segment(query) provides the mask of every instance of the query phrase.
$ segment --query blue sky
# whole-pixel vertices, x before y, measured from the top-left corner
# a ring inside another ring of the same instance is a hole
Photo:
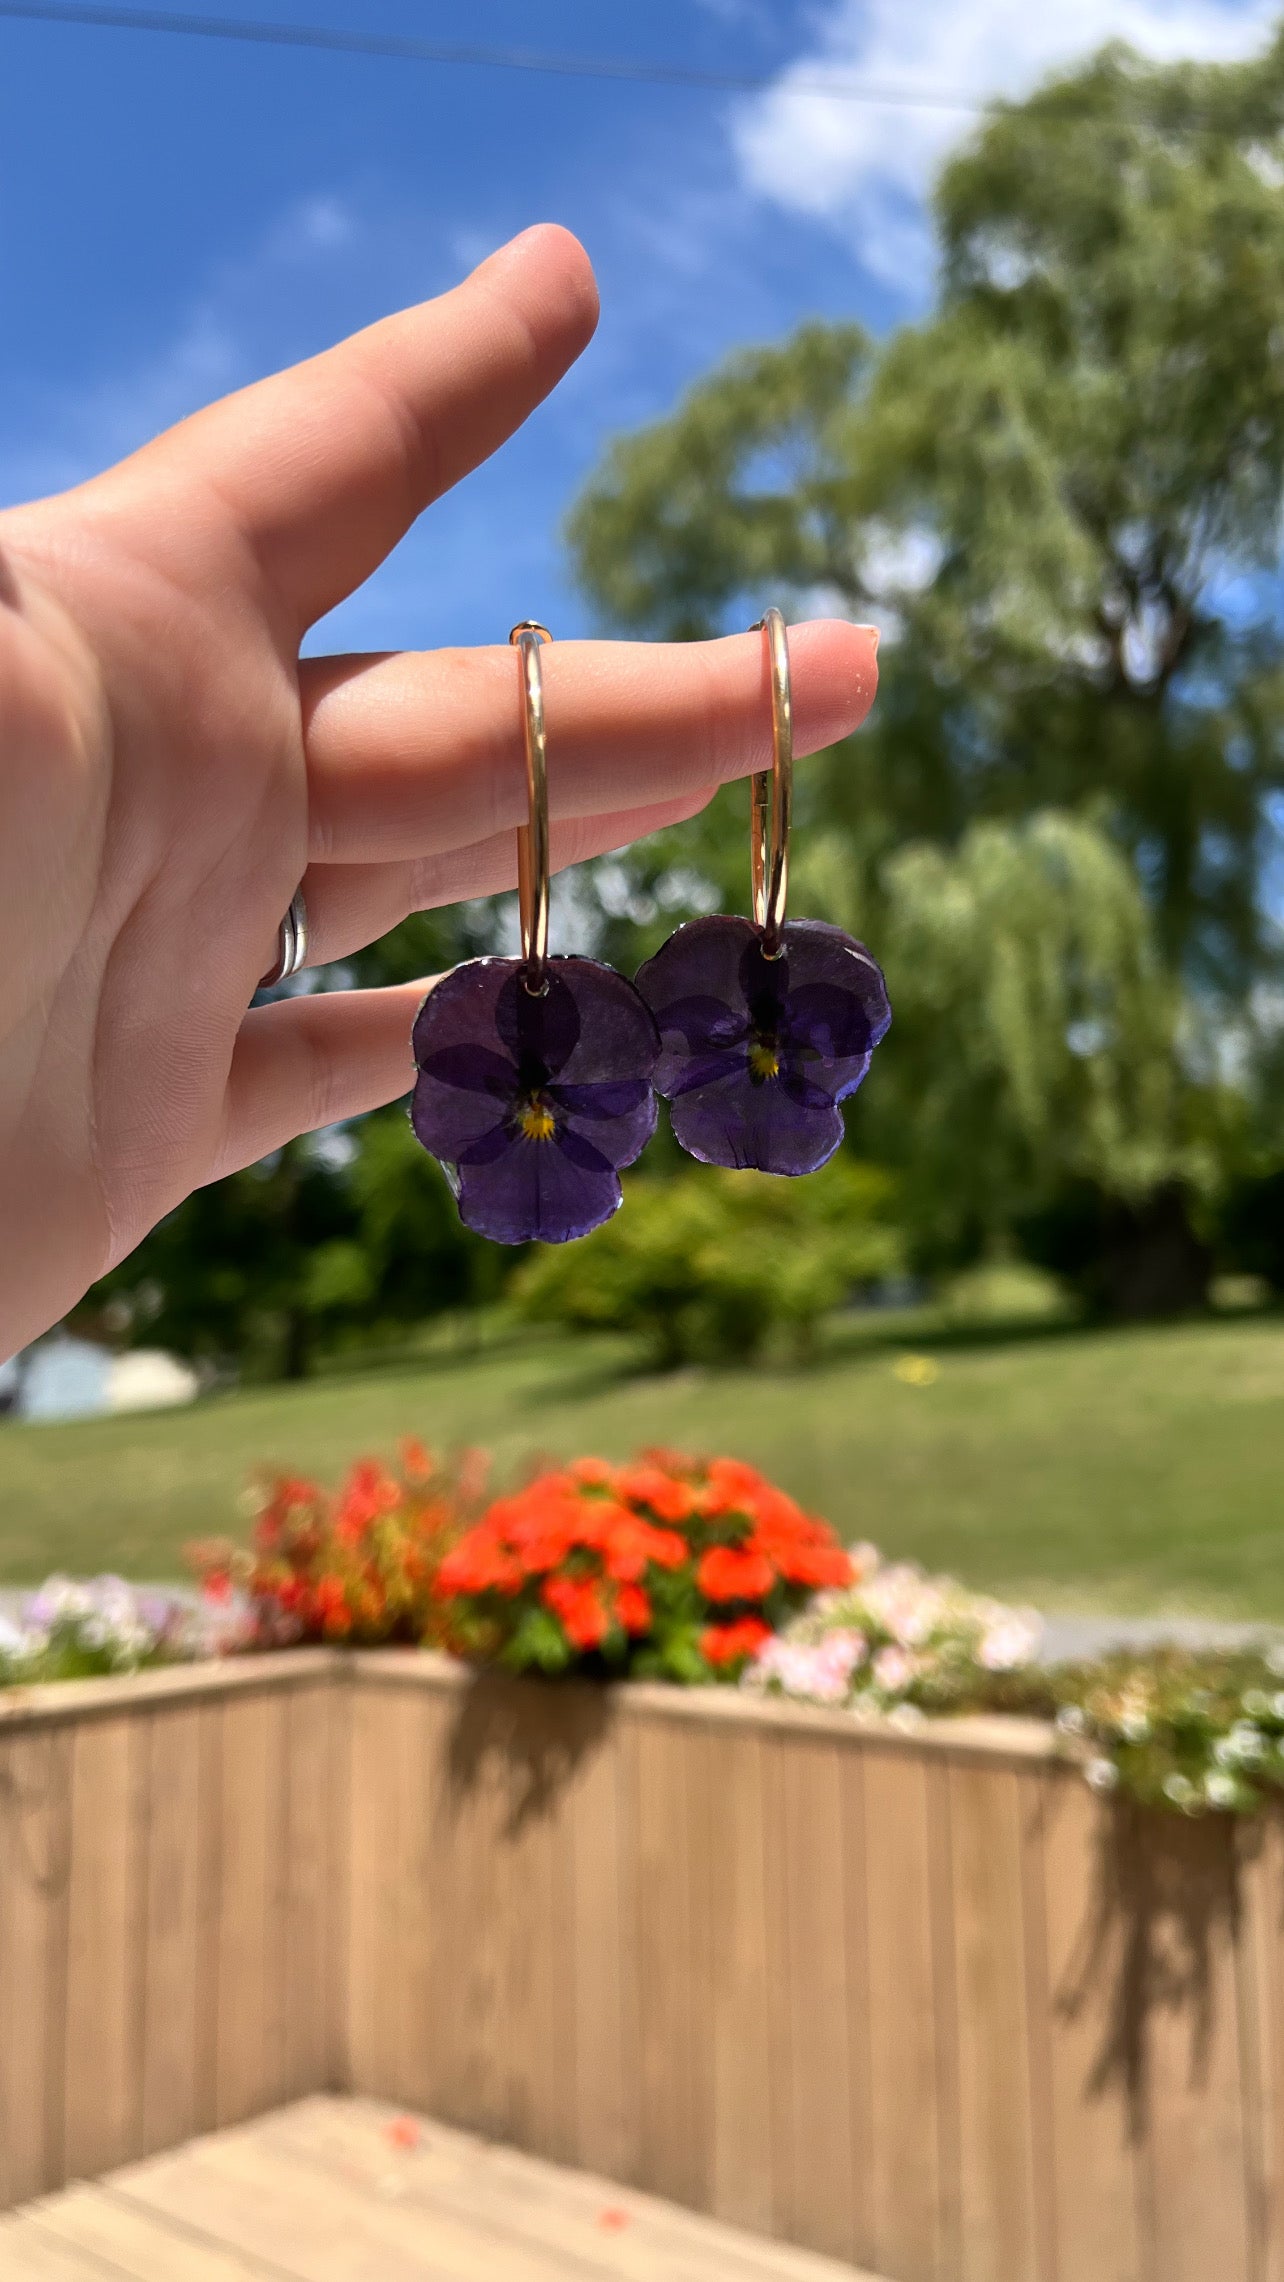
[[[228,14],[596,54],[763,75],[768,89],[753,96],[369,59],[0,19],[0,503],[33,496],[92,472],[198,404],[448,284],[495,243],[537,219],[557,218],[582,236],[598,268],[604,315],[596,342],[553,400],[484,472],[430,512],[374,580],[318,631],[310,646],[386,647],[500,639],[516,617],[543,616],[560,635],[587,630],[587,611],[568,583],[559,520],[608,435],[666,410],[682,386],[735,344],[778,336],[807,315],[856,314],[878,330],[915,311],[931,288],[922,199],[936,163],[969,123],[966,110],[855,105],[825,92],[826,82],[851,73],[898,91],[978,97],[1027,85],[1045,69],[1118,33],[1155,55],[1249,53],[1275,18],[1275,0],[1067,0],[1054,12],[1017,0],[659,0],[627,13],[580,0],[488,0],[468,11],[430,0],[227,0]]]

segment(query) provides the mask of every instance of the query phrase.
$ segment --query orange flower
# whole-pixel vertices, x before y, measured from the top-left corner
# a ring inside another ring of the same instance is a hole
[[[775,1572],[769,1560],[756,1550],[718,1546],[709,1549],[702,1556],[697,1569],[697,1584],[708,1599],[718,1602],[762,1599],[775,1583]]]
[[[696,1496],[689,1481],[674,1478],[657,1464],[640,1462],[620,1470],[617,1480],[618,1494],[636,1504],[646,1506],[663,1521],[672,1523],[686,1521],[696,1509]]]
[[[586,1486],[608,1486],[614,1481],[615,1469],[607,1462],[597,1457],[585,1457],[573,1461],[567,1470],[568,1477],[572,1482]]]
[[[652,1622],[652,1605],[646,1590],[634,1583],[624,1583],[617,1587],[615,1599],[615,1614],[623,1630],[632,1637],[648,1632]]]
[[[399,1445],[399,1455],[403,1471],[409,1478],[417,1480],[430,1478],[435,1469],[432,1455],[419,1437],[408,1436],[402,1438]]]
[[[341,1580],[333,1576],[327,1576],[318,1581],[313,1593],[314,1613],[327,1637],[342,1638],[351,1630],[351,1618],[347,1605],[345,1588]]]
[[[757,1525],[748,1541],[749,1547],[764,1554],[785,1581],[805,1588],[840,1587],[852,1582],[852,1562],[826,1523],[803,1514],[792,1500],[772,1489],[760,1500]]]
[[[701,1633],[700,1646],[706,1661],[719,1668],[750,1657],[771,1636],[769,1627],[759,1619],[746,1617],[730,1624],[708,1627]]]
[[[659,1528],[619,1508],[619,1518],[612,1523],[605,1537],[604,1562],[608,1576],[623,1582],[635,1582],[642,1577],[649,1562],[666,1569],[678,1568],[690,1555],[684,1540],[673,1531]]]
[[[699,1512],[710,1519],[734,1512],[742,1513],[751,1518],[755,1515],[760,1497],[769,1487],[762,1476],[753,1468],[741,1461],[717,1457],[709,1463],[704,1485],[698,1492],[697,1503]]]
[[[580,1649],[590,1649],[600,1644],[608,1629],[608,1617],[595,1581],[553,1576],[545,1579],[540,1590],[542,1602],[559,1618],[571,1644]]]
[[[523,1581],[523,1566],[483,1523],[468,1532],[444,1558],[437,1572],[435,1591],[438,1598],[448,1598],[458,1594],[496,1590],[506,1594],[516,1592]]]

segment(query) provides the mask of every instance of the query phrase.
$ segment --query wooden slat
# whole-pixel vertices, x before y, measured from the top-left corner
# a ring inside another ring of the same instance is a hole
[[[693,1849],[700,1841],[688,1796],[694,1758],[688,1737],[665,1722],[641,1719],[629,1724],[628,1753],[637,1838],[639,2011],[639,2082],[641,2097],[642,2176],[649,2188],[696,2208],[707,2208],[711,2197],[710,2149],[699,2097],[705,2076],[699,2045],[709,2034],[709,1983],[698,1912],[704,1889],[693,1868]]]
[[[508,2112],[510,2084],[506,2053],[507,1915],[517,1897],[510,1894],[505,1830],[509,1812],[509,1782],[502,1753],[493,1748],[493,1726],[506,1689],[503,1681],[490,1680],[452,1709],[442,1764],[443,1779],[434,1804],[433,1848],[439,1867],[440,1908],[433,1911],[431,1973],[441,2037],[441,2113],[467,2128],[502,2137]]]
[[[1130,2058],[1135,2030],[1129,1990],[1130,1953],[1113,1808],[1096,1801],[1079,1776],[1068,1773],[1045,1784],[1042,1840],[1047,1969],[1051,2027],[1049,2049],[1053,2191],[1059,2282],[1141,2282],[1144,2274],[1138,2175],[1139,2092]]]
[[[1154,2282],[1202,2282],[1214,2272],[1220,2282],[1254,2282],[1245,2195],[1247,2159],[1237,1997],[1236,1946],[1239,1933],[1232,1826],[1221,1816],[1192,1821],[1147,1819],[1143,1834],[1133,1817],[1124,1892],[1128,1935],[1144,1979],[1137,1993],[1144,2011],[1144,2115],[1150,2184],[1147,2253]]]
[[[312,2100],[265,2121],[255,2134],[270,2151],[280,2147],[373,2193],[422,2210],[428,2219],[440,2210],[472,2221],[494,2241],[497,2273],[502,2273],[502,2242],[513,2237],[559,2253],[569,2273],[629,2277],[635,2282],[863,2282],[853,2269],[789,2246],[753,2236],[578,2172],[562,2170],[517,2151],[426,2121],[410,2145],[402,2139],[407,2119],[371,2102]]]
[[[412,1696],[394,1698],[374,1690],[354,1690],[350,1706],[347,2028],[348,2080],[357,2091],[397,2090],[395,1989],[397,1981],[402,1900],[397,1849],[403,1776],[399,1753],[401,1728],[414,1722],[416,1703]]]
[[[848,1747],[837,1754],[843,1851],[844,1929],[844,1973],[847,2014],[848,2075],[851,2106],[851,2245],[849,2255],[868,2265],[874,2258],[875,2211],[873,2189],[873,2148],[875,2101],[870,2040],[870,1966],[865,1781],[865,1753]]]
[[[1037,2272],[1021,1832],[1016,1774],[959,1767],[950,1771],[950,1821],[960,2086],[960,2263],[962,2282],[1042,2282]]]
[[[865,1764],[867,1916],[869,1952],[869,2038],[874,2096],[871,2145],[872,2264],[902,2282],[936,2282],[943,2277],[940,2236],[941,2122],[938,2110],[937,2045],[926,1768],[904,1757],[872,1748]]]
[[[0,1742],[0,2205],[22,2200],[61,2182],[63,2174],[63,2081],[67,1910],[70,1885],[70,1733],[66,1731],[6,1734]]]
[[[640,2118],[637,2063],[638,2016],[636,1896],[628,1803],[624,1794],[619,1720],[599,1716],[596,1732],[582,1742],[568,1794],[573,1972],[570,1985],[574,2014],[574,2143],[577,2161],[616,2180],[636,2179],[640,2168]]]
[[[769,1842],[783,1905],[779,1952],[768,1959],[769,1990],[774,1993],[771,2084],[775,2149],[775,2231],[787,2239],[838,2256],[854,2255],[853,2126],[849,2047],[844,1829],[837,1749],[831,1740],[783,1736],[767,1746],[767,1768],[775,1772],[776,1805],[769,1822]]]
[[[436,1844],[438,1802],[447,1779],[451,1704],[425,1691],[412,1699],[413,1718],[399,1730],[402,1768],[400,1852],[403,1904],[399,1941],[402,1980],[399,1992],[386,1986],[381,2002],[394,2002],[400,2023],[393,2070],[386,2090],[417,2107],[432,2107],[439,2071],[439,2051],[454,2000],[450,1984],[434,1979],[434,1930],[441,1913],[441,1864]]]
[[[117,2276],[105,2277],[101,2262],[71,2245],[63,2243],[31,2221],[21,2218],[0,2219],[0,2269],[7,2282],[117,2282]]]
[[[284,2075],[286,1912],[285,1877],[286,1786],[285,1781],[286,1702],[279,1693],[237,1698],[220,1707],[221,1741],[217,1818],[220,1864],[218,1903],[217,2010],[215,2029],[215,2100],[217,2121],[222,2125],[263,2110],[276,2101]]]
[[[1247,2192],[1254,2282],[1284,2282],[1284,1906],[1284,1818],[1274,1803],[1240,1836],[1241,1916],[1239,2019],[1241,2046],[1245,2055],[1245,2098],[1248,2109]]]
[[[199,2013],[202,1989],[201,1710],[194,1704],[149,1713],[140,1724],[138,1739],[148,1787],[145,1944],[142,1968],[143,2031],[140,2148],[148,2153],[190,2136],[201,2126]]]
[[[1055,2032],[1048,1951],[1046,1881],[1046,1832],[1050,1795],[1057,1786],[1044,1775],[1020,1771],[1016,1779],[1019,1815],[1029,2081],[1029,2121],[1034,2210],[1034,2265],[1041,2282],[1059,2282],[1056,2191],[1053,2134],[1052,2045]]]
[[[200,2238],[114,2193],[109,2186],[76,2186],[42,2205],[27,2219],[27,2237],[57,2248],[76,2262],[70,2270],[88,2282],[116,2282],[117,2277],[129,2276],[131,2282],[265,2282],[266,2271],[260,2260]],[[0,2250],[0,2272],[9,2273]]]
[[[84,1725],[74,1732],[71,1775],[71,1851],[64,2062],[64,2162],[67,2176],[97,2174],[139,2153],[142,2141],[142,2046],[148,1792],[147,1735],[144,1719],[131,1716]]]
[[[336,1995],[329,1978],[331,1956],[328,1919],[334,1902],[335,1747],[332,1717],[339,1693],[332,1687],[318,1686],[283,1698],[283,1739],[286,1799],[283,1870],[285,1927],[282,2046],[278,2097],[298,2097],[331,2081],[331,2016]]]
[[[508,1898],[504,1963],[505,2006],[510,2062],[505,2098],[506,2136],[519,2146],[559,2161],[575,2156],[575,2008],[572,1982],[578,1966],[573,1947],[573,1881],[569,1792],[576,1753],[585,1742],[581,1721],[590,1708],[582,1691],[545,1688],[522,1702],[516,1690],[495,1741],[507,1764],[507,1797],[500,1843],[504,1858],[503,1888]]]
[[[740,1738],[710,1737],[708,1779],[712,1842],[719,1867],[717,1936],[713,1968],[713,2130],[711,2207],[721,2218],[769,2232],[776,2220],[770,2027],[764,1966],[767,1950],[767,1808],[764,1793],[763,1738],[756,1733]]]
[[[535,2246],[508,2239],[497,2258],[495,2240],[473,2220],[440,2210],[426,2226],[424,2214],[395,2199],[371,2196],[339,2172],[265,2146],[255,2133],[228,2133],[129,2174],[117,2190],[143,2206],[309,2282],[436,2282],[566,2282],[559,2259]]]

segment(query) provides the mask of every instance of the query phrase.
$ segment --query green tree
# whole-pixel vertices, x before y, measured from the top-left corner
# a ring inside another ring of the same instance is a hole
[[[907,845],[885,867],[888,914],[885,951],[898,1035],[884,1085],[871,1090],[867,1131],[900,1146],[909,1216],[936,1257],[1002,1249],[1022,1226],[1080,1188],[1133,1205],[1177,1185],[1196,1192],[1210,1183],[1211,1165],[1191,1126],[1192,1086],[1180,1071],[1176,1034],[1180,1004],[1158,956],[1146,907],[1133,872],[1119,850],[1091,822],[1048,811],[1019,824],[984,822],[970,828],[955,851],[925,843]]]
[[[689,636],[746,616],[767,597],[828,591],[843,608],[888,626],[883,692],[873,725],[826,770],[822,806],[844,838],[846,874],[868,907],[883,854],[909,836],[957,840],[976,818],[1097,802],[1141,871],[1168,958],[1202,984],[1236,996],[1271,957],[1258,890],[1271,832],[1267,796],[1281,786],[1284,640],[1277,607],[1284,430],[1284,194],[1284,35],[1246,65],[1153,67],[1119,46],[1022,103],[998,108],[941,176],[935,199],[941,290],[931,317],[875,347],[853,326],[808,326],[782,346],[741,354],[693,390],[671,419],[616,444],[574,512],[569,531],[582,582],[608,622],[634,630]]]
[[[624,1210],[579,1245],[535,1248],[514,1282],[515,1304],[531,1320],[556,1322],[578,1330],[612,1330],[637,1335],[654,1365],[754,1359],[786,1340],[799,1361],[811,1356],[819,1322],[857,1288],[892,1274],[903,1265],[903,1243],[894,1219],[895,1186],[881,1169],[839,1157],[806,1181],[781,1180],[749,1171],[688,1170],[664,1181],[637,1174],[626,1182]]]
[[[335,1316],[336,1278],[317,1272],[316,1261],[337,1262],[334,1248],[352,1242],[356,1221],[343,1168],[309,1139],[294,1142],[261,1163],[195,1192],[152,1231],[141,1246],[95,1287],[86,1304],[91,1311],[106,1305],[124,1317],[133,1342],[161,1346],[222,1372],[233,1368],[251,1377],[303,1376],[312,1361],[319,1336]]]

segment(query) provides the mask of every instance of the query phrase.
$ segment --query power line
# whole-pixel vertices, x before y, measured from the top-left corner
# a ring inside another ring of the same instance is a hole
[[[0,19],[176,35],[243,44],[375,57],[410,62],[504,70],[601,81],[612,81],[717,92],[761,93],[780,84],[774,77],[572,54],[554,54],[518,48],[457,44],[313,25],[299,25],[143,8],[91,4],[93,0],[72,0],[66,5],[42,4],[42,0],[0,0]],[[850,79],[794,76],[787,81],[788,88],[870,106],[970,113],[985,111],[986,100],[939,91],[886,87]]]

